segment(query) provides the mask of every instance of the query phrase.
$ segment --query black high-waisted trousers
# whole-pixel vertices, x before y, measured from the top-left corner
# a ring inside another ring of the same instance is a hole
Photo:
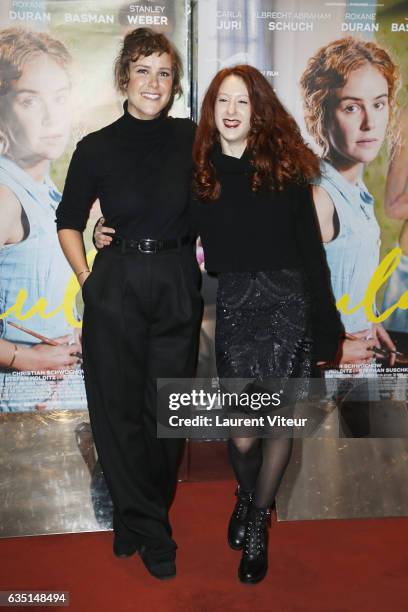
[[[201,275],[192,245],[187,245],[173,250],[150,254],[142,253],[134,249],[122,251],[120,247],[110,246],[97,253],[92,273],[83,285],[84,313],[82,343],[85,381],[91,425],[98,455],[113,502],[114,510],[114,529],[123,539],[167,551],[175,550],[168,514],[177,481],[177,468],[182,453],[184,439],[158,439],[156,428],[156,378],[193,377],[195,369],[202,309],[202,302],[199,288]]]

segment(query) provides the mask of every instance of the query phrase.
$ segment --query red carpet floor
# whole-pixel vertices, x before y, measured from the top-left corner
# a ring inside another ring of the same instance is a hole
[[[181,483],[172,512],[175,536],[179,545],[176,579],[162,583],[149,576],[137,556],[124,560],[116,559],[111,552],[112,536],[111,532],[6,539],[0,542],[1,589],[70,590],[71,604],[69,608],[42,608],[78,611],[102,612],[106,611],[201,612],[254,612],[404,612],[408,611],[407,590],[408,562],[408,519],[331,520],[278,523],[273,519],[270,535],[270,567],[268,576],[261,584],[253,586],[241,585],[235,576],[241,553],[229,550],[225,541],[226,524],[233,502],[233,484],[229,482]]]

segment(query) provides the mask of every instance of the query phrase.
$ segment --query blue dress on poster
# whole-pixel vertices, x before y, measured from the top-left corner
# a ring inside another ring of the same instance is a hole
[[[338,216],[340,226],[338,235],[331,241],[324,244],[328,264],[330,271],[332,288],[336,303],[346,292],[350,297],[350,307],[355,306],[363,300],[368,285],[379,263],[380,243],[380,229],[374,213],[374,200],[361,178],[355,186],[348,182],[329,162],[321,161],[321,177],[314,182],[326,190],[333,202]],[[368,319],[362,307],[353,314],[349,315],[341,313],[341,318],[347,332],[352,333],[370,329],[372,324]]]

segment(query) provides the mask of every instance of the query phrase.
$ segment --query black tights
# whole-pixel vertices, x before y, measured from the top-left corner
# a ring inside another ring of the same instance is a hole
[[[268,508],[273,504],[278,488],[290,458],[293,444],[293,438],[280,438],[276,439],[266,438],[234,438],[229,440],[228,448],[230,461],[241,490],[248,492],[253,492],[253,502],[257,508]]]

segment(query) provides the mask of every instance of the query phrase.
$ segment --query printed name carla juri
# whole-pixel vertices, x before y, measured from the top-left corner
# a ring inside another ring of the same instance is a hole
[[[266,425],[273,427],[285,427],[290,426],[301,427],[305,427],[308,418],[289,418],[278,416],[266,416],[266,421],[264,416],[254,417],[222,417],[218,415],[214,417],[200,415],[190,418],[180,417],[176,415],[172,415],[169,419],[169,425],[173,427],[210,427],[214,425],[217,427],[262,427]]]

